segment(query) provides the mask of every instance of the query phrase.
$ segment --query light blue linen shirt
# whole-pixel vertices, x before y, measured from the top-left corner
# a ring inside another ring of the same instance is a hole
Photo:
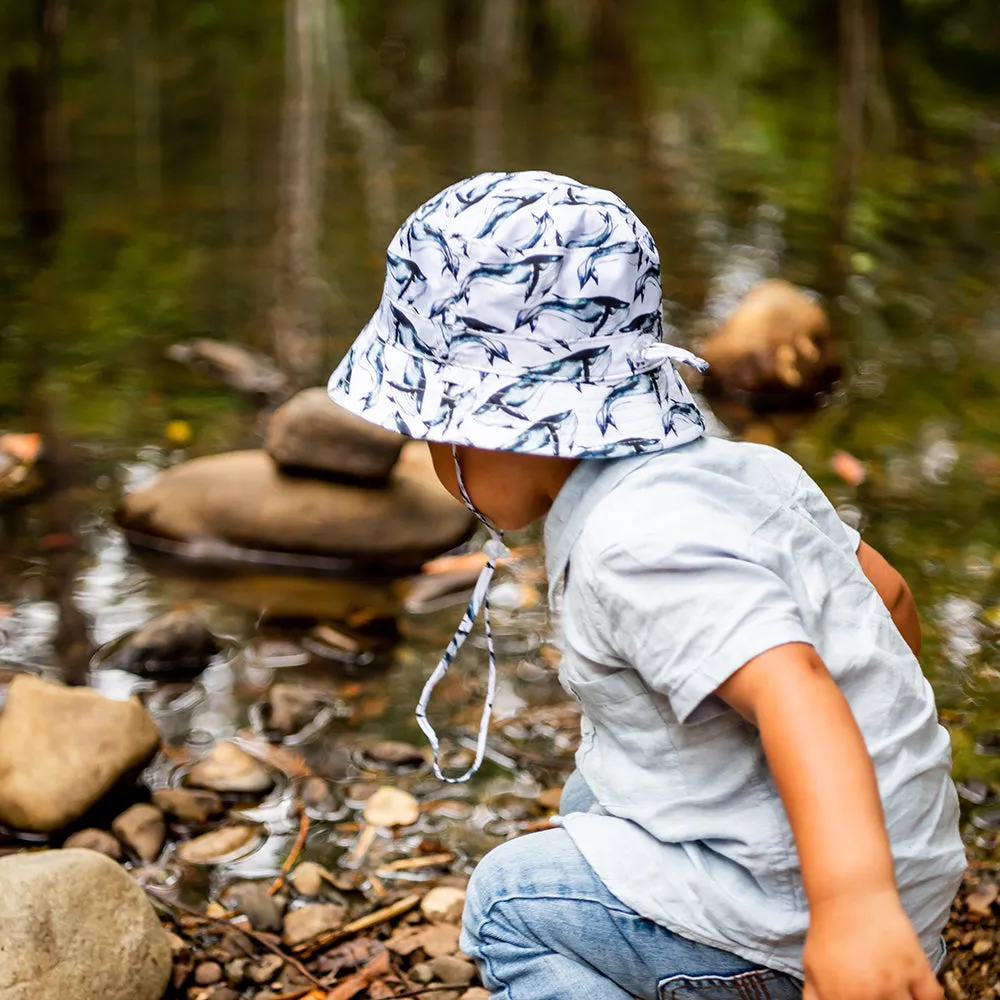
[[[559,493],[545,524],[547,569],[553,592],[565,575],[560,611],[564,648],[559,678],[583,708],[577,766],[600,803],[593,811],[565,816],[564,827],[611,893],[640,914],[688,938],[800,977],[808,913],[794,840],[755,728],[712,693],[752,657],[786,642],[814,645],[850,704],[874,763],[902,901],[932,962],[940,958],[940,936],[966,863],[958,828],[958,801],[950,776],[950,742],[938,721],[931,687],[855,557],[859,535],[842,523],[822,492],[792,459],[773,448],[706,437],[668,452],[617,460],[581,462]]]

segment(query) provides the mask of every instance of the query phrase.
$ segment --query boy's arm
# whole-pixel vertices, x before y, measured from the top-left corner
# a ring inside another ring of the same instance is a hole
[[[915,655],[919,656],[921,641],[920,623],[911,591],[901,575],[874,549],[862,540],[856,554],[863,572],[879,594],[883,602],[890,613],[897,628]]]
[[[944,997],[914,930],[901,905],[895,883],[893,863],[873,766],[850,708],[816,651],[805,643],[787,643],[753,658],[719,688],[717,694],[756,726],[795,838],[811,917],[803,957],[806,976],[805,1000],[939,1000]]]

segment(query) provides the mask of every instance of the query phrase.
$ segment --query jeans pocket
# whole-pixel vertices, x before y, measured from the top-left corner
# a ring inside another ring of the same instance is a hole
[[[697,976],[677,975],[666,978],[658,984],[658,1000],[800,1000],[803,985],[792,977],[770,969],[758,969],[732,975],[722,976],[703,975]]]

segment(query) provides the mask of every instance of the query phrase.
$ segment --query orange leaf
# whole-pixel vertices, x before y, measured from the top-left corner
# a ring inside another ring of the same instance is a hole
[[[35,463],[40,455],[42,439],[39,433],[7,433],[0,436],[0,450],[26,463]]]
[[[388,951],[383,951],[359,970],[333,988],[327,995],[326,1000],[351,1000],[358,993],[372,982],[389,971],[389,955]]]

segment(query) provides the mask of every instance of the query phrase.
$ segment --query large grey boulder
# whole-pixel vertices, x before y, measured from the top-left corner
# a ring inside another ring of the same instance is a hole
[[[165,934],[144,892],[120,866],[102,854],[87,850],[63,850],[13,855],[0,859],[0,1000],[160,1000],[166,990],[171,970],[171,954]]]
[[[384,429],[353,414],[332,402],[324,388],[311,388],[300,392],[276,410],[269,422],[264,448],[282,469],[370,481],[384,481],[388,479],[406,440],[403,436]]]
[[[195,459],[166,470],[145,487],[125,496],[119,518],[125,527],[150,535],[181,541],[215,540],[248,549],[348,557],[362,563],[409,569],[463,541],[473,526],[472,515],[437,482],[427,447],[421,441],[406,444],[387,484],[380,488],[283,475],[266,451],[241,451]]]
[[[156,725],[137,700],[115,701],[87,688],[69,688],[28,675],[19,675],[12,681],[0,721],[0,822],[19,829],[46,832],[56,831],[82,816],[126,775],[151,760],[161,740]]]

